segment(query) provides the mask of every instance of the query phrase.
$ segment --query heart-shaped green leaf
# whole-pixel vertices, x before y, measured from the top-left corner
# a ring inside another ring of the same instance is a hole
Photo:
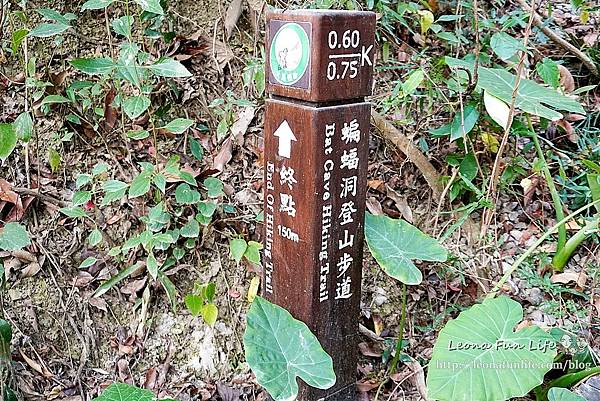
[[[554,388],[550,389],[548,393],[548,401],[585,401],[587,400],[583,397],[567,389],[561,388]]]
[[[301,378],[304,382],[313,387],[324,389],[332,387],[336,380],[331,357],[323,350],[318,340],[304,323],[293,318],[288,311],[261,298],[256,297],[247,315],[247,326],[243,339],[247,361],[257,378],[257,382],[265,388],[275,401],[291,401],[296,399],[298,392],[297,376]]]
[[[434,347],[427,378],[428,397],[433,400],[450,401],[501,401],[525,395],[542,382],[545,374],[552,368],[552,363],[556,353],[556,343],[552,336],[536,326],[525,327],[515,333],[514,328],[523,318],[523,309],[519,303],[507,297],[493,299],[488,299],[461,313],[456,319],[449,321],[441,331]]]
[[[415,227],[405,221],[392,219],[383,215],[375,216],[367,212],[365,223],[365,234],[368,246],[372,254],[378,263],[387,274],[407,285],[418,285],[422,280],[422,274],[411,260],[415,259],[430,261],[446,261],[448,252],[434,239],[428,236]]]
[[[105,389],[101,395],[92,401],[151,401],[155,400],[155,395],[150,391],[146,389],[142,389],[123,383],[114,383]]]
[[[182,183],[176,188],[175,195],[177,203],[182,204],[197,204],[200,200],[200,193],[196,190],[191,188],[187,183]]]

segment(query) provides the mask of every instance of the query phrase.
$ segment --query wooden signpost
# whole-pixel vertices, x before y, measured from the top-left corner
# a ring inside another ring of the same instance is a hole
[[[298,399],[302,401],[355,401],[363,239],[370,114],[370,105],[362,99],[371,93],[374,50],[375,13],[370,12],[297,10],[268,13],[267,18],[267,90],[273,96],[266,101],[265,133],[265,247],[263,292],[268,299],[290,311],[293,316],[307,324],[333,359],[337,382],[333,388],[323,391],[301,385]]]

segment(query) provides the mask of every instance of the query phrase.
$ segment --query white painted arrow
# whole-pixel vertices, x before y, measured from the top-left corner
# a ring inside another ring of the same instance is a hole
[[[278,147],[278,155],[289,159],[291,156],[291,149],[292,141],[298,141],[286,120],[284,120],[280,125],[274,132],[274,136],[279,138]]]

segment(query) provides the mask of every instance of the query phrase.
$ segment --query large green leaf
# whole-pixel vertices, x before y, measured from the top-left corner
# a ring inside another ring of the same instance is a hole
[[[375,216],[367,212],[365,224],[365,235],[369,249],[378,263],[387,274],[407,285],[418,285],[422,280],[422,274],[411,260],[417,259],[431,261],[446,261],[448,252],[434,239],[428,236],[415,227],[405,221],[392,219],[383,215]]]
[[[496,32],[492,37],[490,41],[490,45],[493,51],[503,60],[507,60],[513,57],[517,52],[521,50],[525,50],[524,46],[522,41],[516,39],[504,32]]]
[[[150,390],[142,389],[123,383],[114,383],[105,389],[101,395],[92,401],[152,401],[156,399],[154,394]]]
[[[13,222],[5,225],[3,229],[0,232],[0,250],[19,250],[26,246],[30,245],[30,241],[28,233],[26,229],[21,225],[17,223]]]
[[[12,152],[16,146],[17,140],[17,134],[12,124],[0,124],[0,160],[4,161]]]
[[[567,389],[561,388],[554,388],[550,389],[548,393],[548,401],[585,401],[587,400],[583,397]]]
[[[525,112],[551,120],[558,120],[564,117],[558,110],[581,114],[586,114],[581,104],[576,100],[564,95],[560,94],[556,90],[540,85],[533,81],[526,79],[522,79],[519,84],[519,88],[515,102],[515,107]],[[515,84],[516,76],[503,69],[493,68],[479,67],[479,78],[477,86],[505,102],[511,105],[513,92]],[[454,67],[466,68],[472,71],[474,67],[473,63],[449,57],[446,57],[447,66]]]
[[[291,401],[296,399],[298,392],[297,376],[310,386],[322,389],[332,388],[336,380],[331,357],[323,350],[318,340],[304,323],[293,318],[288,311],[261,298],[256,297],[247,315],[247,326],[243,339],[247,361],[256,376],[258,383],[266,389],[275,401]]]
[[[525,395],[542,382],[545,374],[551,369],[553,360],[556,354],[556,343],[552,336],[536,326],[525,327],[515,333],[514,328],[523,318],[523,309],[519,303],[507,297],[486,300],[461,313],[456,319],[449,321],[441,331],[434,347],[427,378],[428,397],[433,400],[452,401],[501,401]]]

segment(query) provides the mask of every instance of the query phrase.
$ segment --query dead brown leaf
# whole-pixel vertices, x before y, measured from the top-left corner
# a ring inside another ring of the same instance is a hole
[[[96,308],[105,312],[109,311],[108,310],[108,306],[107,303],[104,299],[96,297],[93,297],[88,300],[89,304]]]
[[[411,209],[405,197],[402,196],[396,191],[392,188],[390,186],[386,185],[387,196],[395,202],[397,210],[401,212],[404,219],[410,223],[413,223],[413,214]]]
[[[30,358],[24,353],[22,349],[19,348],[19,352],[22,357],[29,366],[33,369],[39,373],[45,378],[49,379],[53,377],[54,376],[47,368],[43,363],[39,363],[34,360]]]
[[[418,361],[414,360],[409,362],[404,363],[412,370],[413,374],[410,378],[414,385],[417,389],[419,393],[424,400],[428,400],[427,396],[427,392],[424,371],[422,367]]]
[[[583,272],[566,271],[562,273],[554,274],[551,278],[551,282],[556,283],[567,284],[572,282],[576,283],[578,287],[583,288],[586,283],[588,278],[586,274]]]
[[[232,140],[229,136],[223,143],[220,150],[214,158],[213,163],[213,169],[217,170],[220,172],[222,172],[226,164],[231,160],[232,156]]]
[[[235,140],[238,145],[244,145],[244,137],[252,120],[254,119],[256,109],[252,106],[247,106],[240,111],[237,119],[234,123],[231,128],[231,132]]]
[[[358,346],[359,350],[362,355],[369,357],[373,357],[377,358],[382,357],[383,353],[380,349],[376,349],[375,346],[365,342],[362,342],[358,344]]]
[[[242,0],[232,0],[227,9],[224,24],[228,39],[230,37],[242,13],[243,8],[243,4]]]
[[[38,273],[40,270],[41,272],[41,267],[39,263],[35,262],[28,264],[21,272],[21,278],[25,278],[32,277]]]
[[[380,203],[377,199],[373,197],[369,197],[366,202],[366,205],[370,213],[374,214],[375,215],[382,215],[383,213],[383,209]]]
[[[594,299],[594,303],[593,304],[597,312],[597,314],[600,318],[600,295],[596,295]]]
[[[369,379],[365,378],[357,382],[357,387],[359,392],[362,393],[366,393],[376,388],[380,385],[379,381],[375,379]]]
[[[19,196],[16,192],[12,191],[12,186],[9,182],[5,180],[0,178],[0,200],[2,200],[15,204],[17,203]]]
[[[114,100],[116,96],[116,91],[114,87],[112,87],[107,93],[104,100],[104,126],[106,131],[111,131],[115,126],[117,119],[117,112],[116,108],[112,105]]]
[[[575,83],[574,79],[572,75],[568,69],[562,65],[558,65],[559,69],[560,77],[560,83],[561,85],[567,93],[573,92],[575,89]]]

